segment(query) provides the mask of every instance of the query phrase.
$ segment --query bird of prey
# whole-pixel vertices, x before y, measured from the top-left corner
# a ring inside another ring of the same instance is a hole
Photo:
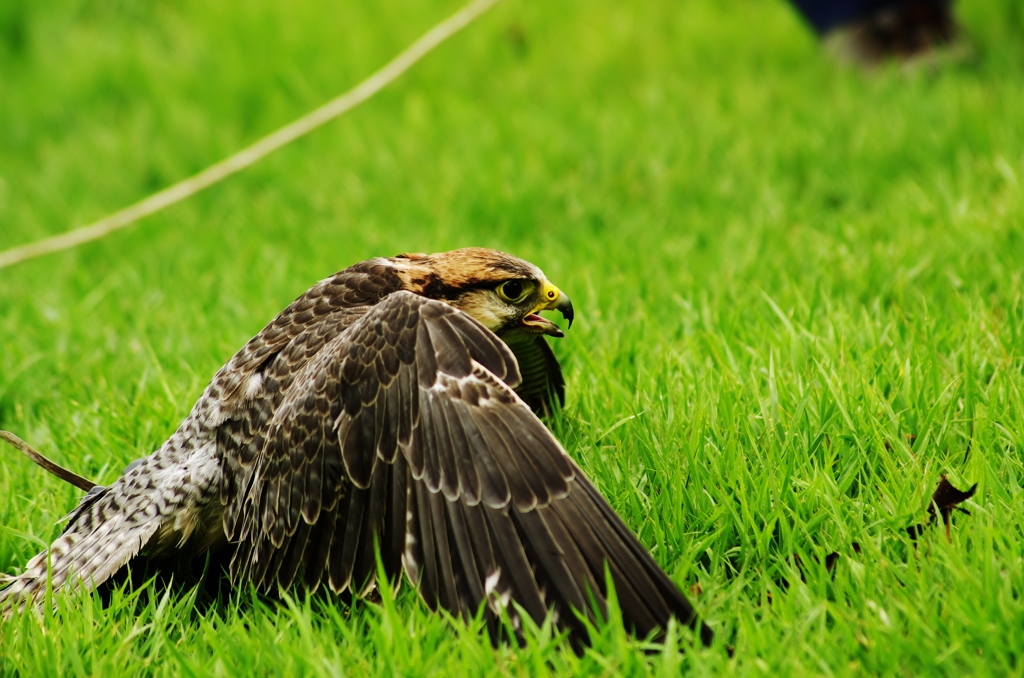
[[[98,586],[136,556],[163,563],[230,548],[232,582],[250,582],[266,592],[301,584],[362,596],[376,585],[378,558],[390,583],[399,582],[402,572],[432,610],[440,607],[468,620],[482,607],[490,629],[498,629],[504,614],[518,634],[523,610],[538,624],[548,616],[576,642],[587,642],[586,622],[606,613],[607,581],[613,582],[626,627],[643,637],[665,630],[671,617],[696,629],[706,644],[712,634],[679,590],[538,418],[559,406],[565,391],[560,368],[544,336],[563,337],[563,332],[539,312],[556,309],[572,325],[573,304],[535,265],[496,250],[469,248],[435,254],[405,254],[360,262],[316,284],[280,313],[217,372],[183,423],[155,453],[131,464],[113,485],[93,488],[75,508],[63,533],[0,592],[0,609],[39,604],[42,590]]]

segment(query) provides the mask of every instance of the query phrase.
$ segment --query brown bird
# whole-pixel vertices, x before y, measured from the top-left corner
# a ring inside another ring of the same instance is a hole
[[[361,262],[314,285],[245,345],[215,376],[180,427],[155,453],[130,465],[111,486],[93,488],[73,512],[65,531],[0,592],[0,607],[8,610],[38,601],[49,580],[56,590],[100,585],[138,555],[156,562],[178,561],[214,550],[231,549],[230,574],[234,583],[251,582],[266,592],[298,583],[364,596],[377,584],[377,550],[390,583],[403,572],[428,605],[470,619],[483,604],[490,629],[505,613],[518,632],[520,607],[538,624],[548,616],[576,642],[587,641],[586,620],[606,611],[606,570],[613,582],[626,627],[642,637],[665,629],[671,617],[698,630],[705,644],[713,637],[682,594],[538,418],[559,405],[565,390],[560,368],[544,336],[564,336],[540,311],[559,310],[571,326],[573,304],[535,265],[494,250],[469,248],[434,255],[406,254]]]

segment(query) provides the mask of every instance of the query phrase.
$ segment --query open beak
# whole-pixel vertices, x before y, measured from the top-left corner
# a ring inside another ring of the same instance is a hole
[[[562,330],[551,321],[537,314],[542,310],[556,310],[560,312],[570,328],[574,318],[574,312],[572,303],[568,296],[549,283],[547,283],[542,291],[543,302],[529,314],[522,319],[524,324],[549,336],[560,338],[564,336]]]

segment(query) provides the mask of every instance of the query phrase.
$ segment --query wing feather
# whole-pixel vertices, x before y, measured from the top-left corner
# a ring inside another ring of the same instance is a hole
[[[580,578],[577,573],[586,572],[585,564],[570,535],[565,533],[558,522],[549,519],[550,511],[545,509],[515,514],[521,526],[520,532],[532,548],[532,552],[537,560],[536,570],[543,573],[543,578],[549,580],[555,594],[550,597],[562,605],[568,604],[570,608],[586,610],[588,606],[586,587],[591,583],[588,578]],[[562,615],[571,614],[571,609],[562,609]]]
[[[434,541],[434,553],[437,565],[439,586],[439,601],[442,607],[452,611],[459,615],[465,615],[467,611],[461,603],[461,599],[455,577],[455,567],[452,557],[452,546],[449,541],[449,521],[445,507],[445,499],[443,494],[435,492],[424,492],[422,486],[418,491],[425,495],[430,516],[429,521],[432,533],[424,534],[424,538]]]
[[[413,534],[415,540],[422,553],[421,564],[419,570],[421,578],[418,584],[419,592],[428,606],[432,609],[436,610],[441,601],[443,593],[440,587],[439,578],[440,570],[437,557],[437,545],[434,539],[432,524],[432,515],[427,496],[430,490],[422,483],[412,483],[411,488],[414,500],[414,519],[416,523],[416,528]]]
[[[388,484],[387,513],[383,523],[380,550],[385,572],[390,578],[400,574],[406,549],[408,489],[412,486],[407,463],[404,456],[398,454],[393,465],[388,466],[391,470]]]
[[[351,487],[348,496],[348,505],[344,514],[344,525],[342,540],[337,543],[338,551],[337,557],[332,554],[332,570],[331,577],[332,587],[339,592],[350,588],[353,583],[353,573],[369,497],[369,490],[358,487]]]
[[[445,492],[446,499],[453,502],[459,499],[471,506],[479,503],[481,497],[480,474],[477,469],[478,460],[472,452],[474,448],[470,441],[458,408],[462,403],[449,401],[448,406],[437,408],[434,414],[442,421],[447,434],[449,456],[453,469],[451,473],[456,476],[456,484]]]
[[[488,446],[487,441],[474,419],[470,406],[463,400],[457,399],[452,402],[452,406],[458,418],[461,429],[465,435],[466,448],[460,453],[472,459],[481,487],[480,499],[490,507],[505,507],[509,502],[512,495],[508,480],[495,457],[494,451]],[[476,497],[470,494],[471,499]]]
[[[311,549],[309,555],[309,559],[305,566],[304,577],[304,582],[307,589],[314,592],[323,583],[329,581],[327,573],[327,565],[333,542],[335,537],[337,512],[332,510],[328,510],[323,513],[322,518],[317,520],[314,531],[310,538]]]
[[[310,536],[315,526],[302,521],[289,541],[283,558],[273,559],[279,565],[276,578],[277,585],[283,588],[287,588],[291,586],[305,561],[307,550],[310,545]]]
[[[473,609],[473,601],[481,601],[485,599],[484,584],[480,573],[488,571],[477,559],[477,552],[483,545],[474,546],[474,539],[488,540],[486,532],[473,534],[466,516],[467,511],[478,511],[479,507],[465,507],[461,501],[446,501],[447,521],[454,547],[453,552],[457,559],[458,575],[466,592],[460,605],[462,611]]]
[[[241,526],[233,572],[263,587],[288,585],[301,575],[310,586],[326,580],[333,590],[364,594],[375,581],[377,548],[389,578],[403,571],[428,605],[468,619],[484,604],[489,628],[506,612],[518,630],[520,608],[540,623],[548,613],[579,642],[587,637],[579,616],[593,618],[606,610],[605,571],[611,574],[627,624],[642,635],[665,628],[671,616],[695,626],[699,623],[691,606],[526,404],[512,390],[522,379],[513,353],[499,338],[468,316],[443,303],[399,291],[386,298],[330,341],[293,378],[287,395],[266,426],[262,448],[254,460],[252,475],[228,512]]]
[[[543,593],[534,576],[533,569],[508,511],[483,507],[496,545],[495,552],[498,557],[500,572],[508,575],[511,585],[512,598],[535,620],[543,620],[547,611]],[[499,599],[494,602],[502,609],[507,609],[508,600]],[[511,616],[514,610],[509,610]]]
[[[363,527],[361,531],[362,537],[359,542],[352,580],[356,586],[355,593],[362,595],[372,586],[376,566],[375,545],[380,542],[386,517],[388,488],[390,480],[391,467],[384,464],[377,464],[371,479]]]

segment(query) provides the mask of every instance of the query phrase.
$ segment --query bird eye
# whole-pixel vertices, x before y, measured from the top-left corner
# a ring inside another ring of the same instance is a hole
[[[519,280],[511,280],[505,282],[498,286],[497,290],[501,298],[507,301],[512,302],[520,301],[528,290],[527,284],[523,281]]]

